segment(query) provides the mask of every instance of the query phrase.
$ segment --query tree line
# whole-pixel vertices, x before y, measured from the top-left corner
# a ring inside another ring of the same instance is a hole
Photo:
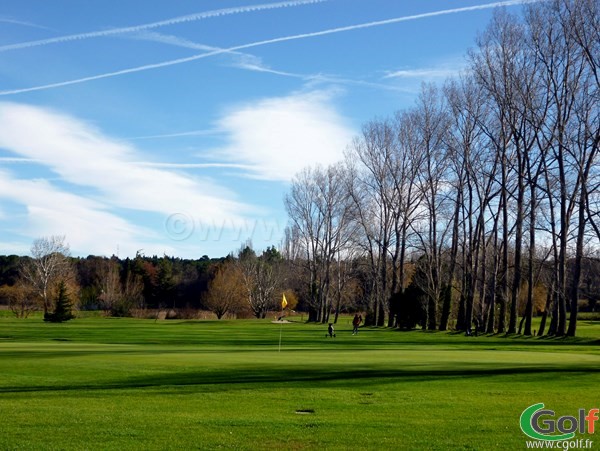
[[[440,85],[424,84],[414,106],[386,118],[369,121],[348,148],[343,161],[327,167],[307,167],[295,176],[285,202],[290,222],[282,248],[285,258],[299,267],[311,320],[328,322],[331,311],[337,312],[346,288],[358,292],[366,309],[366,325],[412,327],[417,323],[430,330],[470,330],[473,324],[487,332],[532,334],[533,313],[543,314],[537,335],[575,336],[579,306],[595,306],[600,252],[600,169],[598,162],[600,139],[600,8],[597,0],[555,0],[525,5],[522,17],[498,10],[467,56],[468,66],[459,76]]]
[[[286,287],[288,266],[274,246],[268,247],[258,256],[249,242],[244,244],[235,255],[214,259],[204,256],[199,259],[183,259],[165,256],[145,256],[139,252],[134,258],[88,256],[84,258],[71,257],[69,246],[64,236],[50,236],[37,239],[33,242],[29,256],[0,256],[0,303],[9,307],[17,317],[25,318],[35,311],[43,311],[45,318],[57,318],[57,310],[68,312],[59,318],[71,319],[70,310],[100,310],[113,317],[158,315],[162,311],[171,318],[195,318],[200,310],[207,310],[214,313],[219,320],[225,316],[265,318],[268,312],[279,310],[284,292],[290,309],[295,308],[298,302],[294,290]]]
[[[133,258],[120,259],[115,256],[109,257],[89,256],[85,258],[71,257],[69,246],[64,235],[38,238],[33,242],[29,256],[0,256],[0,301],[9,306],[18,317],[27,317],[32,311],[41,310],[47,314],[55,308],[60,285],[64,284],[73,307],[83,310],[103,310],[114,316],[130,316],[133,309],[155,309],[199,307],[199,292],[206,289],[209,277],[209,266],[215,262],[206,256],[196,260],[186,260],[170,257],[149,257],[139,253]]]

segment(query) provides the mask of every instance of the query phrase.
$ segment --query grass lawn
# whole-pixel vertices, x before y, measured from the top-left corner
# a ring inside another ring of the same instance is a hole
[[[0,449],[121,449],[455,449],[526,449],[526,438],[519,428],[519,416],[525,408],[540,401],[559,415],[577,415],[578,408],[600,407],[600,322],[580,322],[578,339],[523,338],[491,336],[467,337],[454,333],[402,332],[384,329],[361,329],[359,336],[352,336],[348,317],[337,326],[337,339],[326,339],[324,326],[295,323],[280,325],[265,321],[159,321],[130,319],[80,318],[64,324],[44,324],[38,317],[21,321],[3,316],[0,320]],[[278,352],[280,331],[282,335],[282,351]],[[595,439],[593,435],[577,435],[581,438]],[[594,446],[600,448],[600,435]]]

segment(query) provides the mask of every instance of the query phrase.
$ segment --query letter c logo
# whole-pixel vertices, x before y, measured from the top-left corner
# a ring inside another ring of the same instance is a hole
[[[529,407],[523,411],[520,417],[520,427],[523,433],[529,437],[534,439],[548,441],[568,440],[574,437],[576,433],[569,433],[558,435],[547,435],[542,432],[545,431],[538,426],[537,421],[540,416],[544,414],[551,414],[555,413],[549,410],[538,412],[544,408],[543,402]],[[545,423],[548,427],[547,431],[551,433],[554,429],[554,425],[550,426],[547,421]]]

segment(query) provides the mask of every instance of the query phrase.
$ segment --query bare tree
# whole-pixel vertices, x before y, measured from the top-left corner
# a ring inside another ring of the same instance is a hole
[[[320,243],[324,227],[324,219],[317,204],[318,190],[312,168],[305,168],[294,177],[290,191],[285,198],[285,204],[291,224],[288,230],[288,236],[286,250],[289,258],[306,269],[308,273],[308,295],[309,321],[321,321],[320,315],[322,311],[322,294],[319,289],[320,272],[322,259],[320,257]]]
[[[468,328],[474,315],[482,318],[487,279],[486,252],[486,229],[491,203],[497,194],[495,183],[499,164],[499,154],[493,151],[493,145],[486,139],[484,122],[488,115],[481,87],[477,85],[471,77],[463,76],[460,81],[448,84],[446,90],[452,121],[452,125],[447,140],[453,163],[452,167],[456,196],[452,251],[448,284],[451,285],[454,274],[458,229],[460,223],[465,229],[462,236],[466,237],[463,243],[464,260],[462,264],[463,276],[463,285],[461,289],[461,306],[457,323],[457,328],[464,331]],[[474,304],[477,290],[478,276],[480,272],[479,285],[479,296],[480,306],[476,309]]]
[[[140,276],[130,271],[126,275],[122,276],[120,266],[117,260],[114,258],[103,262],[99,275],[100,279],[100,288],[101,292],[99,298],[105,311],[110,313],[113,316],[129,316],[132,309],[141,305],[143,301],[143,282]]]
[[[299,257],[295,260],[306,267],[309,275],[308,287],[309,297],[309,320],[327,322],[332,306],[330,291],[335,261],[346,252],[352,237],[354,224],[352,211],[353,207],[346,189],[347,185],[348,171],[339,163],[324,169],[320,167],[307,168],[299,173],[293,181],[290,193],[286,196],[285,203],[292,226],[289,231],[294,233],[294,249],[287,247],[288,252],[292,252]]]
[[[103,261],[99,276],[100,278],[100,294],[99,298],[105,311],[112,311],[114,307],[118,304],[122,297],[122,292],[119,263],[111,259]]]
[[[71,271],[69,258],[70,252],[69,246],[65,241],[65,236],[50,236],[37,239],[34,241],[30,251],[31,255],[31,259],[27,260],[20,268],[21,277],[30,285],[40,300],[45,314],[49,312],[52,308],[52,291],[60,280],[68,278]]]
[[[528,4],[522,17],[510,15],[504,10],[496,11],[488,28],[477,41],[477,48],[470,53],[469,72],[445,87],[443,98],[434,86],[425,84],[415,107],[396,114],[394,121],[377,119],[366,124],[345,157],[349,175],[345,178],[347,195],[352,201],[351,222],[356,225],[351,241],[358,250],[356,278],[366,299],[367,324],[383,325],[386,313],[389,327],[397,322],[406,282],[406,255],[412,253],[416,265],[413,282],[425,299],[425,327],[446,330],[451,321],[453,292],[460,294],[456,328],[468,331],[474,317],[485,331],[532,334],[535,299],[540,297],[539,282],[543,281],[547,295],[542,330],[554,335],[575,335],[581,277],[589,249],[597,249],[600,238],[600,76],[600,3],[596,0],[553,0]],[[294,247],[294,256],[305,253],[310,275],[311,297],[323,313],[331,275],[324,237],[328,226],[323,191],[315,181],[292,188],[293,218],[303,218],[290,229],[303,245]],[[313,176],[305,171],[305,182]],[[570,313],[567,332],[567,309]]]
[[[400,250],[393,243],[396,234],[403,233],[398,225],[400,201],[399,195],[401,188],[397,175],[398,161],[397,133],[390,120],[374,120],[365,125],[361,137],[355,140],[346,156],[346,161],[352,175],[349,179],[348,191],[354,203],[356,222],[360,231],[356,243],[362,248],[368,259],[371,276],[366,295],[369,301],[365,321],[366,325],[383,326],[388,303],[392,293],[389,279],[397,277],[389,272],[389,258],[393,256],[396,261]]]
[[[547,109],[547,102],[545,98],[539,99],[539,80],[536,61],[530,48],[526,45],[527,33],[525,26],[514,17],[503,11],[494,15],[494,19],[479,42],[479,53],[473,58],[474,62],[473,66],[478,82],[488,94],[501,127],[497,129],[500,133],[504,153],[501,166],[503,179],[501,183],[504,220],[508,217],[509,200],[512,199],[513,223],[510,228],[515,232],[512,247],[514,256],[512,281],[510,285],[510,316],[508,333],[516,333],[519,296],[523,278],[523,250],[524,232],[527,201],[527,194],[531,193],[529,200],[535,203],[537,179],[541,172],[541,158],[532,158],[538,143],[538,134]],[[509,225],[503,220],[504,236],[503,244],[506,253],[508,244],[506,233]],[[506,183],[508,178],[514,179],[514,188],[510,190]],[[530,227],[535,227],[535,211],[530,208],[532,222]],[[534,246],[530,246],[531,252],[535,251]],[[528,320],[529,330],[531,324]]]
[[[569,326],[567,332],[567,336],[575,336],[576,331],[579,295],[579,285],[580,285],[588,219],[586,209],[589,204],[590,191],[597,188],[589,183],[593,175],[597,175],[598,171],[597,166],[600,159],[600,115],[597,102],[592,99],[600,99],[598,86],[592,84],[589,78],[581,83],[583,94],[579,97],[576,109],[576,113],[578,128],[575,141],[570,151],[571,156],[576,163],[579,188],[576,194],[577,228],[575,233],[576,239],[572,279],[569,291],[570,313]]]
[[[555,0],[553,7],[559,18],[559,22],[563,29],[563,33],[571,37],[577,44],[587,62],[597,89],[600,88],[600,6],[597,0]]]
[[[399,112],[395,114],[396,147],[395,152],[390,159],[390,174],[394,185],[395,193],[392,204],[394,228],[392,262],[392,275],[388,325],[390,327],[397,325],[398,320],[397,316],[399,306],[393,304],[394,299],[401,299],[407,286],[407,257],[410,247],[412,225],[418,216],[423,196],[416,183],[425,159],[420,150],[418,137],[414,131],[413,123],[414,115],[409,112]]]
[[[425,218],[414,223],[413,227],[418,237],[420,244],[419,250],[423,256],[421,260],[423,272],[426,276],[426,284],[420,288],[428,295],[427,328],[433,330],[437,328],[438,305],[444,287],[443,256],[452,224],[451,184],[449,182],[449,167],[448,148],[446,144],[446,136],[449,125],[449,118],[441,97],[434,85],[424,85],[415,109],[413,122],[419,141],[419,149],[424,158],[422,168],[417,177],[417,185],[422,195]]]
[[[576,264],[570,289],[568,279],[569,243],[571,239],[574,225],[577,225],[575,255],[581,257],[583,238],[586,226],[585,204],[587,196],[589,171],[595,158],[594,137],[597,132],[598,87],[594,63],[596,56],[587,53],[597,44],[588,40],[598,28],[597,8],[583,0],[557,0],[528,9],[527,22],[530,40],[550,104],[541,132],[540,147],[547,148],[548,157],[544,159],[543,168],[547,194],[551,208],[556,209],[551,226],[555,252],[554,261],[557,281],[555,302],[549,332],[560,336],[566,333],[567,310],[566,305],[569,297],[573,306],[578,281]],[[577,313],[571,312],[572,327],[568,332],[574,334]],[[588,8],[592,16],[584,18],[581,13]],[[578,211],[577,219],[572,218],[574,211]],[[570,30],[572,26],[580,27],[577,31]]]
[[[241,273],[247,301],[249,306],[256,318],[265,318],[267,313],[271,309],[276,308],[277,304],[275,296],[277,290],[280,284],[279,266],[281,257],[277,250],[273,247],[268,249],[258,258],[256,254],[248,242],[240,251],[238,257],[238,267]]]
[[[579,189],[576,195],[577,223],[574,265],[569,295],[571,307],[569,324],[567,335],[574,336],[576,332],[579,292],[587,225],[590,224],[596,233],[596,238],[600,239],[600,232],[594,219],[599,213],[590,209],[590,198],[595,195],[600,187],[598,164],[600,152],[600,114],[599,110],[600,96],[600,6],[596,0],[557,0],[552,7],[553,14],[558,17],[567,41],[574,40],[576,48],[575,54],[585,61],[585,68],[581,76],[578,93],[575,97],[575,121],[577,126],[574,131],[569,153],[576,165]],[[576,58],[575,69],[579,66]]]

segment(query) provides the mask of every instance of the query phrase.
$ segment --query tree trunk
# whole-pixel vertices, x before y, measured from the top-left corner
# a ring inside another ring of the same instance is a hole
[[[522,277],[522,246],[523,224],[524,196],[524,190],[522,164],[522,158],[519,154],[519,173],[517,174],[518,180],[517,205],[517,212],[515,220],[515,246],[513,279],[511,289],[511,302],[509,326],[507,333],[512,334],[516,333],[516,326],[518,314],[520,288]]]
[[[537,336],[543,336],[545,329],[548,316],[551,308],[552,302],[552,294],[554,290],[554,282],[552,282],[548,288],[548,290],[545,308],[542,317],[539,330]]]
[[[439,330],[443,331],[447,330],[452,306],[452,287],[455,273],[458,251],[459,225],[459,218],[461,199],[461,191],[457,189],[457,197],[454,211],[453,226],[451,250],[451,256],[450,267],[448,275],[448,280],[443,290],[443,302]]]
[[[524,335],[528,336],[532,336],[533,301],[534,283],[534,272],[535,250],[536,241],[535,238],[536,229],[535,231],[536,212],[537,204],[535,198],[535,185],[532,184],[530,188],[532,197],[531,202],[530,216],[529,235],[528,272],[528,282],[527,301],[525,315],[525,326]]]
[[[586,226],[585,215],[586,193],[585,183],[582,184],[579,201],[578,228],[577,238],[575,259],[571,284],[570,291],[570,303],[571,309],[570,313],[569,326],[567,333],[567,336],[575,336],[576,332],[578,309],[578,301],[579,285],[581,277],[581,270],[583,255],[583,245],[585,234],[585,224]]]

